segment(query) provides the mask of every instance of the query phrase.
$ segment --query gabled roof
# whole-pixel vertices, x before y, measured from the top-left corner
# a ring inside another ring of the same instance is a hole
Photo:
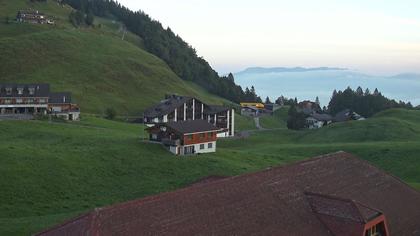
[[[338,122],[342,122],[347,121],[351,119],[352,113],[350,109],[345,109],[337,113],[334,117],[334,121]]]
[[[58,93],[50,93],[49,102],[51,104],[68,104],[72,102],[72,97],[70,92],[62,92]]]
[[[186,120],[188,121],[184,121],[170,122],[166,124],[165,125],[169,128],[182,134],[187,134],[205,132],[217,131],[221,129],[215,126],[204,120]]]
[[[335,235],[345,236],[364,235],[364,229],[366,224],[375,219],[383,215],[380,211],[370,208],[350,199],[346,199],[325,195],[313,193],[305,193],[308,201],[313,211],[324,225]]]
[[[323,215],[321,220],[319,214],[312,209],[317,199],[308,200],[308,192],[330,196],[334,199],[348,199],[381,212],[386,216],[390,235],[418,235],[420,231],[420,193],[406,185],[398,179],[382,171],[365,161],[343,152],[338,152],[282,167],[273,168],[255,173],[213,181],[206,184],[195,185],[179,190],[94,210],[87,214],[46,231],[38,235],[210,235],[306,235],[317,236],[334,235],[324,223],[328,221],[332,224],[337,221],[329,221],[338,211],[331,211],[333,216]],[[343,215],[348,218],[368,217],[371,212],[356,214],[352,206],[346,206],[349,201],[338,203],[330,203],[347,212]],[[343,221],[340,230],[352,231],[359,224],[353,220]]]
[[[190,97],[184,96],[171,95],[166,99],[161,101],[157,104],[156,105],[149,108],[149,109],[145,110],[144,115],[146,117],[153,118],[161,116],[168,114],[172,112],[177,108],[181,106],[185,103],[194,98]]]
[[[0,84],[0,97],[48,97],[50,93],[50,91],[49,84]],[[12,89],[12,93],[9,95],[7,94],[6,89]],[[29,90],[30,89],[34,89],[34,95],[30,95]],[[18,88],[23,90],[23,94],[19,95],[18,92]]]
[[[332,121],[332,116],[328,114],[324,114],[314,113],[311,115],[310,116],[319,121]]]
[[[218,105],[207,105],[204,110],[204,113],[207,114],[211,115],[212,114],[216,114],[227,111],[231,108],[227,107]]]

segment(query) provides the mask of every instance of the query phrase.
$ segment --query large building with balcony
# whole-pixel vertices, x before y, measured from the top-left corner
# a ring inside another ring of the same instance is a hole
[[[222,106],[208,105],[193,97],[173,95],[169,95],[162,101],[144,112],[144,123],[149,127],[164,123],[173,122],[193,120],[204,120],[218,128],[217,137],[229,137],[234,136],[235,128],[234,118],[235,114],[234,109]]]
[[[79,120],[80,110],[76,104],[72,103],[71,94],[67,92],[63,93],[51,93],[49,84],[0,84],[0,118],[9,119],[30,119],[38,115],[45,115],[49,114],[69,120]]]

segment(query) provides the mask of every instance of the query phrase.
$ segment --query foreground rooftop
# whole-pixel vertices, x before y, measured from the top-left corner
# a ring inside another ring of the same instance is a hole
[[[397,178],[348,153],[338,152],[282,167],[271,168],[261,172],[226,178],[215,178],[202,184],[195,184],[180,190],[112,206],[98,209],[43,232],[38,235],[202,235],[358,235],[364,235],[363,226],[375,219],[385,220],[389,235],[420,235],[420,193],[405,184]]]

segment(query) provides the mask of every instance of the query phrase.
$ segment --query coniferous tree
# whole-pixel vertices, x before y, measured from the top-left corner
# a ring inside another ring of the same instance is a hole
[[[319,107],[320,105],[319,97],[317,95],[315,102]]]
[[[359,86],[356,91],[356,94],[359,96],[363,96],[364,94],[363,93],[363,89]]]
[[[292,104],[289,109],[288,113],[288,117],[287,124],[288,129],[299,130],[305,128],[306,124],[306,115],[302,112],[298,112],[296,108],[295,104]]]

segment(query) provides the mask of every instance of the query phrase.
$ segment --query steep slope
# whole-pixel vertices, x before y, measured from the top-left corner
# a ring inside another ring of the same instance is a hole
[[[0,83],[12,82],[17,83],[35,82],[50,83],[53,90],[58,91],[64,90],[71,91],[84,112],[101,113],[107,108],[113,108],[123,115],[139,115],[148,106],[160,100],[168,93],[175,93],[196,96],[207,102],[220,104],[228,102],[208,93],[192,83],[184,81],[177,77],[164,62],[141,48],[141,39],[130,34],[126,36],[128,40],[123,41],[107,23],[112,22],[105,19],[98,19],[102,27],[75,29],[66,22],[66,15],[71,10],[52,1],[45,3],[29,3],[29,1],[19,0],[15,2],[1,0],[2,11],[1,15],[15,16],[18,9],[24,9],[33,8],[42,10],[48,15],[53,15],[59,19],[57,26],[46,26],[10,23],[6,24],[2,22],[0,33]]]

